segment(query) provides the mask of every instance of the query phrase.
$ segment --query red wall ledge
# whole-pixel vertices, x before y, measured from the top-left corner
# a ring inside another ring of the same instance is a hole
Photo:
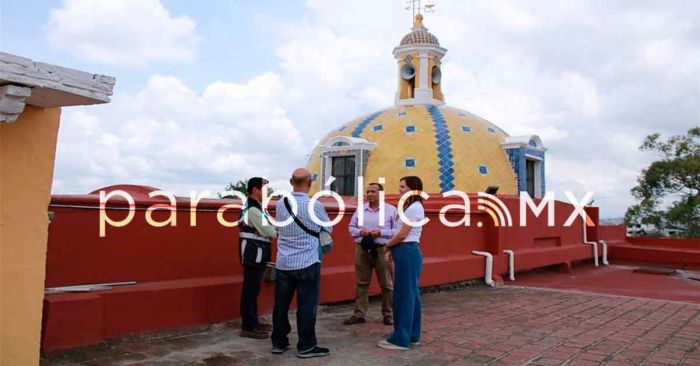
[[[221,226],[216,219],[217,209],[233,200],[203,200],[198,204],[196,226],[190,226],[190,200],[182,197],[177,198],[177,226],[156,228],[148,225],[145,219],[145,209],[155,203],[167,203],[167,199],[147,197],[156,188],[122,185],[104,188],[108,192],[115,189],[125,190],[134,197],[137,210],[131,224],[120,228],[107,227],[105,238],[99,235],[99,190],[87,195],[58,195],[53,197],[50,210],[56,214],[49,228],[46,287],[136,280],[136,285],[89,293],[50,294],[45,297],[42,342],[43,351],[86,345],[131,333],[217,322],[238,317],[241,271],[237,250],[238,229]],[[528,211],[527,226],[520,227],[519,200],[514,196],[499,196],[512,216],[514,226],[497,226],[486,212],[477,209],[477,196],[471,195],[471,226],[451,228],[441,225],[438,214],[446,204],[463,204],[460,198],[441,198],[439,194],[432,194],[425,206],[429,223],[424,227],[421,247],[424,257],[424,269],[420,286],[430,286],[484,277],[485,258],[471,253],[475,250],[493,253],[495,274],[508,273],[508,256],[502,252],[508,249],[516,252],[516,267],[519,271],[594,257],[592,247],[583,243],[583,223],[579,217],[571,227],[562,226],[574,209],[571,204],[555,201],[555,226],[549,228],[544,213],[538,218]],[[346,229],[356,205],[355,198],[345,198],[346,214],[334,229],[335,248],[324,260],[322,268],[321,303],[353,300],[355,295],[354,264],[355,245]],[[106,212],[113,219],[126,218],[126,201],[115,199],[107,205]],[[265,283],[260,299],[260,309],[264,313],[272,308],[273,284]],[[338,213],[338,205],[331,199],[322,199],[332,219]],[[447,220],[457,221],[463,217],[463,211],[449,210]],[[587,229],[588,240],[598,240],[598,226]],[[223,215],[227,221],[236,221],[239,211],[229,210]],[[156,211],[152,217],[161,222],[170,214],[165,211]],[[586,209],[597,226],[597,208]],[[398,197],[389,194],[387,201],[395,205]],[[379,292],[373,283],[372,294]]]
[[[628,237],[623,241],[615,239],[608,241],[610,248],[609,253],[610,257],[620,263],[626,263],[643,264],[676,268],[683,269],[700,270],[700,239],[678,239],[646,237]]]

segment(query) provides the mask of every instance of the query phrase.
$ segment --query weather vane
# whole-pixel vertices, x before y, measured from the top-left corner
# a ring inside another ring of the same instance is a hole
[[[428,13],[429,12],[434,12],[434,7],[435,5],[426,0],[408,0],[406,3],[409,5],[404,9],[408,10],[412,10],[412,18],[415,19],[416,14]],[[424,3],[424,5],[421,4]]]

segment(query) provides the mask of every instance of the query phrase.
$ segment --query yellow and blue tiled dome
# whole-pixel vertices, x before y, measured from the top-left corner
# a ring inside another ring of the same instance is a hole
[[[436,193],[457,190],[464,192],[481,192],[494,185],[500,194],[516,194],[520,191],[527,191],[532,197],[541,197],[544,190],[544,150],[540,138],[534,135],[510,137],[502,130],[486,120],[465,111],[445,106],[441,85],[441,61],[447,50],[439,45],[438,39],[424,28],[422,15],[418,14],[412,29],[393,51],[399,70],[395,106],[356,119],[331,131],[314,147],[307,166],[313,178],[312,192],[330,189],[342,195],[355,195],[365,187],[357,187],[357,177],[364,177],[364,183],[379,182],[382,177],[389,192],[394,191],[403,176],[415,175],[422,178],[425,192]]]
[[[313,191],[321,190],[322,178],[335,169],[332,161],[322,164],[323,156],[334,152],[333,156],[347,156],[363,144],[367,147],[367,156],[357,156],[356,163],[366,167],[357,167],[366,182],[376,182],[381,177],[385,177],[387,190],[392,191],[398,186],[398,181],[402,176],[417,175],[423,179],[425,192],[443,192],[455,189],[467,192],[483,191],[489,186],[499,186],[499,193],[515,194],[517,190],[515,175],[505,151],[502,146],[508,135],[495,125],[468,112],[445,106],[415,104],[417,105],[397,106],[356,119],[328,133],[313,150],[308,166],[314,177]],[[333,176],[343,175],[335,170]]]

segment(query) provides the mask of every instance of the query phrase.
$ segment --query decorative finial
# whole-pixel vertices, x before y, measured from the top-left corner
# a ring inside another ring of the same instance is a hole
[[[419,13],[420,14],[416,14],[414,20],[414,27],[423,27],[423,15]]]

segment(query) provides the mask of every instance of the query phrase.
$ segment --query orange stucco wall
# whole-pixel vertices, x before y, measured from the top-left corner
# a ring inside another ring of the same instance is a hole
[[[47,209],[49,204],[60,115],[60,108],[46,109],[27,106],[16,122],[0,125],[0,365],[38,365],[44,288],[48,222]]]

